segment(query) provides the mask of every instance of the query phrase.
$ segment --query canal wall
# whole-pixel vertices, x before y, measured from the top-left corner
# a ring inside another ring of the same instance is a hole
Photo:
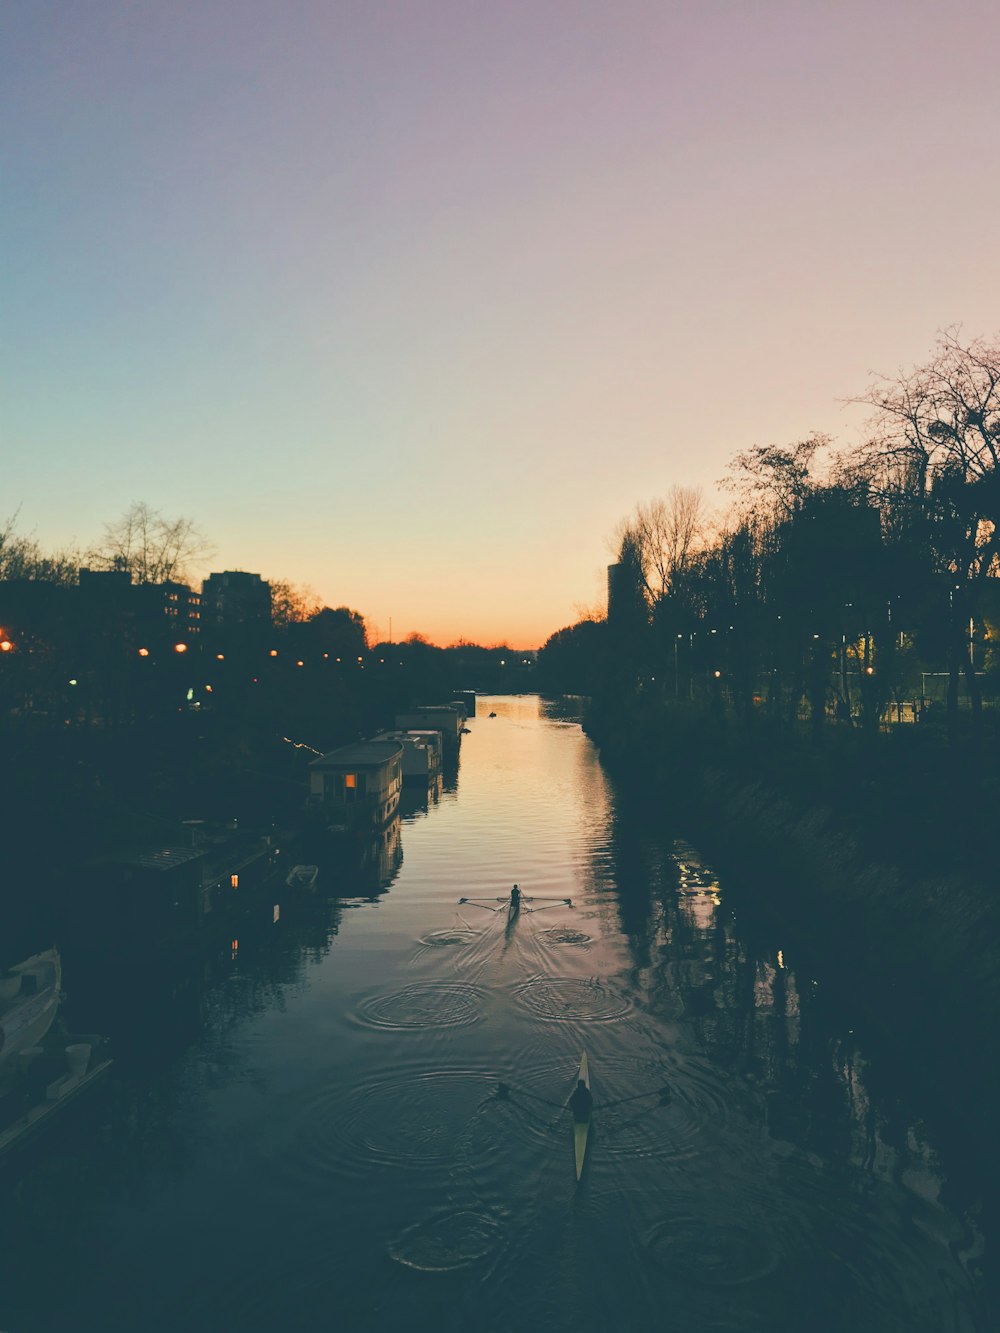
[[[895,1048],[923,1077],[936,1109],[956,1133],[969,1136],[1000,1181],[1000,1155],[995,1136],[995,1111],[1000,1090],[993,1032],[1000,1015],[1000,910],[996,888],[995,824],[957,851],[954,824],[905,807],[904,821],[891,774],[906,756],[871,755],[868,773],[877,772],[880,790],[865,797],[858,748],[805,755],[797,740],[758,737],[751,744],[723,729],[718,717],[644,708],[623,714],[593,709],[585,725],[615,781],[641,790],[726,872],[734,890],[726,896],[778,921],[784,937],[823,985],[839,993],[884,1049]],[[900,773],[900,787],[909,801],[914,773]],[[860,788],[864,817],[858,815]]]

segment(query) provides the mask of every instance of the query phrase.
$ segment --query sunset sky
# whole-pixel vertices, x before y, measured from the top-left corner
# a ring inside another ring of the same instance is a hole
[[[864,390],[869,375],[926,360],[940,328],[958,322],[969,338],[1000,331],[998,139],[1000,12],[994,1],[588,1],[330,0],[7,0],[0,11],[0,234],[4,268],[0,294],[0,513],[47,548],[89,544],[136,499],[198,524],[216,550],[208,569],[245,569],[311,586],[323,601],[361,610],[375,632],[534,647],[601,597],[610,533],[630,508],[679,484],[703,487],[709,503],[735,451],[828,430],[851,443],[864,418],[840,400]]]

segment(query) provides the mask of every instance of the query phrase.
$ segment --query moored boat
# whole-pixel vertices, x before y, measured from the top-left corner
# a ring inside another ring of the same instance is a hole
[[[9,970],[2,979],[3,989],[0,993],[0,1066],[5,1066],[18,1051],[37,1046],[48,1032],[55,1018],[60,1001],[61,973],[61,960],[57,949],[52,948],[32,956]]]
[[[381,832],[391,821],[398,811],[402,781],[401,763],[404,747],[396,740],[358,741],[331,751],[310,763],[310,808],[319,814],[330,833],[364,835]]]
[[[307,892],[315,892],[316,884],[319,872],[319,867],[315,865],[300,864],[293,866],[286,879],[286,885],[289,889]]]

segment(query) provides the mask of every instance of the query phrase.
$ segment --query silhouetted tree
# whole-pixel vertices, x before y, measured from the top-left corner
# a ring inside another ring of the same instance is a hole
[[[559,630],[549,638],[539,651],[537,661],[538,685],[543,692],[591,695],[600,687],[606,665],[607,623],[602,620],[587,619]]]
[[[939,572],[951,578],[948,594],[950,632],[948,713],[953,727],[957,719],[958,675],[964,669],[974,712],[980,711],[980,692],[964,634],[970,618],[976,618],[985,581],[1000,574],[1000,342],[980,338],[963,345],[955,327],[942,332],[930,362],[893,377],[877,377],[868,391],[854,400],[873,407],[872,434],[861,452],[873,480],[890,503],[918,511]]]
[[[135,502],[118,521],[106,524],[103,539],[86,553],[91,566],[97,569],[127,571],[137,584],[158,583],[167,581],[188,582],[191,563],[210,555],[212,548],[204,536],[190,519],[167,519],[143,502]]]

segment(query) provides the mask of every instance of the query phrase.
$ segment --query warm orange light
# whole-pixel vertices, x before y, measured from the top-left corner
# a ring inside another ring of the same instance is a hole
[[[187,650],[187,643],[180,642],[174,645],[174,651],[179,654],[184,654]]]
[[[348,773],[344,775],[345,787],[352,789],[356,788],[357,784],[357,779],[355,773]]]
[[[272,649],[269,653],[269,657],[277,657],[279,651]]]
[[[239,883],[239,878],[238,874],[231,874],[231,889],[238,889]]]
[[[145,647],[138,649],[138,655],[141,657],[149,657],[149,650]]]
[[[874,666],[867,666],[865,669],[865,674],[869,676],[874,674]]]
[[[10,640],[5,639],[0,642],[0,651],[7,653],[13,650],[13,645]]]
[[[302,660],[298,660],[296,664],[300,668],[304,666],[304,661]]]
[[[720,678],[722,674],[720,670],[716,670],[712,673],[716,679]]]
[[[223,661],[224,659],[224,654],[220,653],[219,652],[216,656],[216,660]]]

